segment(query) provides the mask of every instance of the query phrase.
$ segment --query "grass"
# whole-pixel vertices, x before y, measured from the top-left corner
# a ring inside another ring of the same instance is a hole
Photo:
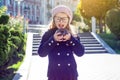
[[[120,54],[120,40],[118,40],[114,34],[110,33],[100,33],[99,35],[111,48],[116,51],[116,53]]]

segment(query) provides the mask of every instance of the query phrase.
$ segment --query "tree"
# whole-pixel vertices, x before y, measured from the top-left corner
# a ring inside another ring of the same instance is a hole
[[[81,4],[80,11],[83,17],[90,19],[93,15],[99,22],[100,30],[100,32],[102,32],[102,20],[104,20],[105,15],[107,11],[113,8],[117,5],[118,0],[81,0]]]
[[[120,8],[116,8],[109,10],[106,15],[105,20],[105,21],[107,25],[110,29],[112,33],[116,35],[119,40],[120,40]]]
[[[81,21],[81,16],[80,12],[79,8],[80,10],[80,5],[78,5],[73,15],[73,20],[78,21],[78,22]]]

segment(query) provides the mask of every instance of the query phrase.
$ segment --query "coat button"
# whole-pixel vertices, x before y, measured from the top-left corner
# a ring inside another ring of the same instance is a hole
[[[71,44],[74,42],[70,41]]]
[[[54,43],[53,39],[51,42],[52,43]]]
[[[61,64],[58,64],[59,68]]]
[[[49,46],[51,46],[51,43],[48,43]]]
[[[59,43],[57,43],[57,46],[59,46]]]
[[[75,46],[75,43],[71,44],[74,46]]]
[[[67,57],[68,56],[71,54],[67,53]]]
[[[69,46],[69,44],[66,44],[66,46]]]
[[[56,54],[59,55],[60,55],[60,53]]]
[[[68,63],[68,67],[69,66],[72,64]]]

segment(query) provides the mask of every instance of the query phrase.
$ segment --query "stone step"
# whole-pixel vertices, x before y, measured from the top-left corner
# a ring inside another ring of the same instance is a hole
[[[99,47],[103,45],[100,44],[83,44],[84,47],[97,47],[98,46]]]
[[[42,39],[42,36],[37,36],[39,37],[36,36],[35,38],[35,36],[32,38],[36,40],[37,39]]]
[[[109,53],[105,50],[85,50],[85,52],[86,54],[91,53]],[[38,55],[37,51],[39,50],[33,50],[32,53],[34,55]]]
[[[81,42],[82,44],[86,46],[93,45],[93,44],[96,45],[98,45],[96,44],[100,45],[99,42]],[[40,40],[36,41],[33,41],[33,45],[35,45],[40,44]]]
[[[94,39],[80,39],[81,42],[96,42],[98,40]],[[42,39],[40,38],[33,38],[33,41],[40,41]]]
[[[37,39],[38,38],[34,38],[33,41],[41,41],[41,38]]]
[[[95,42],[97,41],[93,42],[80,42],[83,44],[99,44],[99,42]],[[39,44],[40,42],[40,40],[36,41],[33,41],[33,44]]]
[[[38,33],[42,32],[40,31],[42,30],[34,29],[27,29],[27,32]]]
[[[95,39],[95,38],[91,36],[92,37],[87,36],[89,37],[80,37],[80,39]]]
[[[89,39],[80,39],[80,41],[98,41],[95,39],[91,39],[87,38]]]
[[[36,43],[40,43],[41,40],[33,40],[33,44]]]
[[[88,41],[84,42],[86,41],[80,43],[85,44],[98,44],[100,43],[96,41],[92,42],[94,41],[86,42]]]
[[[103,46],[97,42],[80,42],[86,47],[92,47],[99,46]],[[40,41],[32,41],[34,42],[33,45],[34,46],[35,45],[39,45],[40,43]]]
[[[80,39],[89,39],[87,38],[91,39],[95,39],[95,38],[91,36],[92,37],[87,36],[89,37],[80,37]],[[39,34],[35,34],[34,36],[33,34],[33,38],[38,38],[43,37]]]
[[[94,51],[92,50],[97,51],[97,50],[100,51],[107,51],[103,48],[85,48],[85,51]],[[38,47],[35,48],[34,47],[32,51],[37,51],[38,49]]]
[[[80,40],[82,44],[83,44],[85,48],[85,52],[86,54],[93,53],[109,53],[104,49],[106,48],[103,48],[101,44],[89,33],[84,33],[86,34],[82,33],[80,35]],[[34,34],[33,37],[33,55],[38,55],[37,50],[38,52],[38,47],[39,47],[42,36],[39,35],[41,34]]]
[[[95,41],[88,41],[90,42],[86,41],[81,41],[82,44],[99,44],[99,42]],[[39,44],[41,40],[33,40],[33,44]]]
[[[32,55],[38,55],[38,52],[36,51],[32,51]]]
[[[81,37],[84,37],[86,36],[89,37],[87,36],[91,37],[92,36],[90,32],[85,32],[87,33],[79,33],[80,38]]]
[[[89,44],[87,43],[82,45],[85,47],[92,47],[90,48],[95,47],[93,48],[98,47],[102,47],[102,45],[100,44]],[[39,44],[41,43],[33,43],[33,48],[39,47]]]
[[[91,50],[91,49],[93,50],[96,49],[94,50],[99,49],[97,50],[101,49],[105,49],[101,46],[85,46],[85,49]],[[34,44],[33,47],[33,49],[36,48],[40,47],[39,46],[39,44]]]
[[[33,38],[38,38],[43,37],[39,34],[33,34]]]
[[[34,51],[38,50],[38,47],[33,47],[32,51]]]
[[[104,49],[100,50],[85,50],[85,53],[106,53],[108,52]]]
[[[88,47],[89,46],[85,47],[85,50],[103,50],[106,49],[101,46],[97,47],[99,46],[96,47],[92,46]],[[39,44],[33,46],[33,50],[37,50],[39,46]]]
[[[102,52],[90,53],[86,53],[85,51],[85,54],[108,54],[108,52],[104,52],[100,53]]]
[[[105,49],[101,46],[99,47],[85,47],[86,50],[96,50]]]
[[[38,48],[39,46],[39,44],[35,44],[37,45],[33,45],[32,48]]]
[[[40,45],[40,43],[33,43],[33,47],[37,45]]]

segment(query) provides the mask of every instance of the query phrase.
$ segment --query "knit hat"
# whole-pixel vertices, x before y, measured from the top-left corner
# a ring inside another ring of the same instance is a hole
[[[72,12],[70,8],[64,5],[60,5],[56,6],[54,9],[53,7],[52,13],[52,17],[53,17],[58,13],[62,12],[66,13],[69,17],[70,18],[69,23],[71,23],[73,16]]]

